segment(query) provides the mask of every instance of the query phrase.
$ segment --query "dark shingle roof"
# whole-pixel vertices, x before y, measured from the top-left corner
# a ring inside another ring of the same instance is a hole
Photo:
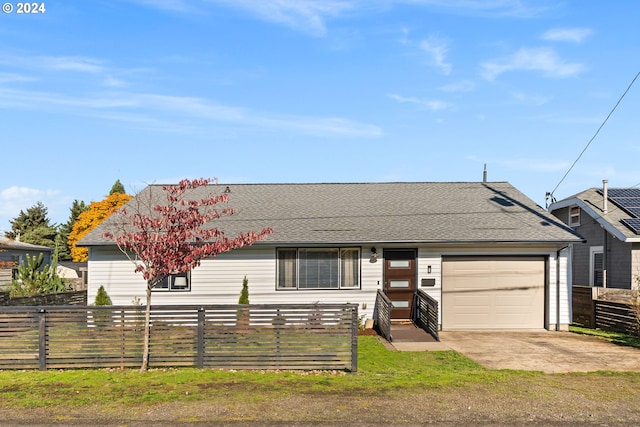
[[[271,227],[274,231],[262,244],[328,244],[390,242],[442,243],[509,242],[567,242],[582,241],[579,236],[508,183],[448,182],[442,183],[426,182],[394,183],[245,184],[229,185],[229,206],[235,209],[236,214],[219,220],[216,225],[228,234]],[[112,243],[102,235],[110,227],[108,219],[81,240],[81,245],[99,245]],[[207,188],[199,188],[194,197],[203,196],[209,192],[223,193],[227,185],[212,185]],[[146,187],[138,197],[144,197],[150,191],[159,191],[161,184]]]
[[[636,239],[638,236],[635,232],[621,222],[624,219],[632,218],[632,215],[626,212],[608,197],[607,213],[604,213],[603,206],[603,196],[601,188],[590,188],[586,190],[569,197],[563,199],[551,205],[549,209],[553,211],[556,206],[559,208],[571,204],[576,204],[579,200],[584,205],[580,206],[590,215],[599,222],[605,223],[610,227],[617,232],[619,240]],[[622,188],[611,188],[608,190],[622,190]]]

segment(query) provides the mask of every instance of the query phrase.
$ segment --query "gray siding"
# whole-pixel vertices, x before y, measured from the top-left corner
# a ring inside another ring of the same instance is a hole
[[[587,243],[573,245],[573,284],[580,286],[590,286],[590,258],[591,248],[600,246],[606,249],[605,260],[607,272],[607,287],[614,288],[629,289],[632,285],[634,275],[640,274],[640,245],[636,244],[636,255],[632,266],[632,244],[620,241],[608,233],[595,220],[581,211],[580,225],[572,228],[579,233],[586,239]],[[569,218],[569,207],[554,211],[553,215],[568,224]]]

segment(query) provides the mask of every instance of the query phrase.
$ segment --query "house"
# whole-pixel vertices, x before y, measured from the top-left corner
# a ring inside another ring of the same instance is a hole
[[[507,182],[398,182],[392,183],[242,184],[209,186],[196,191],[227,193],[235,215],[218,220],[217,225],[229,235],[271,227],[275,233],[249,247],[243,248],[206,260],[188,274],[170,278],[154,291],[153,304],[196,304],[237,303],[244,275],[249,279],[250,303],[358,303],[360,314],[372,318],[377,291],[382,290],[394,303],[392,319],[409,318],[414,290],[422,289],[439,302],[441,329],[547,329],[566,328],[571,322],[568,246],[583,239]],[[144,302],[145,282],[132,264],[104,234],[111,226],[108,218],[78,243],[88,248],[88,301],[93,300],[99,287],[103,285],[114,304],[129,304],[138,298]],[[136,197],[145,199],[163,187],[152,184]]]
[[[0,292],[9,288],[16,269],[25,259],[27,254],[33,257],[38,257],[42,252],[44,265],[50,264],[53,251],[53,249],[45,246],[35,245],[14,240],[9,239],[0,235]]]
[[[548,209],[554,216],[564,222],[586,239],[586,244],[572,247],[573,284],[579,286],[600,287],[624,289],[638,289],[636,278],[640,275],[640,188],[609,188],[605,179],[601,188],[591,188],[572,196],[551,204]]]

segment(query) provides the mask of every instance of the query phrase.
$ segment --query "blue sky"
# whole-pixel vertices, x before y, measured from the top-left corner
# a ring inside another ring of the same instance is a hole
[[[73,199],[89,202],[103,199],[118,178],[132,195],[150,183],[172,183],[184,178],[217,177],[220,183],[435,181],[480,181],[486,162],[489,181],[508,181],[542,206],[549,190],[558,200],[608,179],[610,187],[639,185],[640,82],[633,85],[610,119],[565,180],[557,185],[640,70],[640,1],[470,0],[48,0],[43,14],[4,13],[0,17],[0,123],[2,130],[0,186],[0,229],[9,230],[9,220],[39,201],[45,204],[54,223],[66,222]]]

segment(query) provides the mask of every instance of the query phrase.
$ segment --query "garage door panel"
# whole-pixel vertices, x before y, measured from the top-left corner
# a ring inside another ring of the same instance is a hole
[[[443,263],[442,328],[447,329],[535,329],[544,328],[544,306],[545,262],[543,257],[470,257],[445,259]]]

